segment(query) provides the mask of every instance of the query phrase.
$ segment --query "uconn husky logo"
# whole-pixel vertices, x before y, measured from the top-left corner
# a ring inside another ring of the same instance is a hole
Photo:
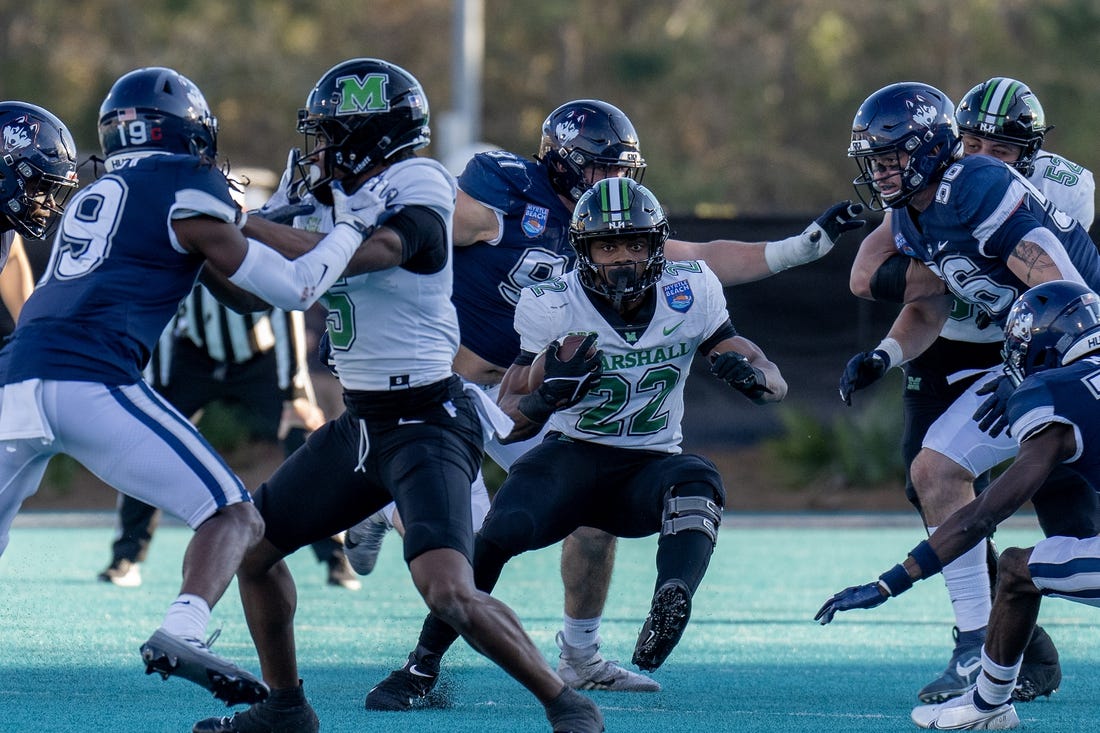
[[[1031,341],[1032,330],[1034,318],[1034,314],[1030,312],[1020,314],[1009,326],[1009,335],[1014,338],[1026,343]]]

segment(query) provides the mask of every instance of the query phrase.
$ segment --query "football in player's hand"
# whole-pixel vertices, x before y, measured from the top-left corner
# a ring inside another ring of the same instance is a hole
[[[569,334],[558,340],[558,359],[562,361],[568,361],[576,355],[577,351],[586,338],[587,334]],[[541,386],[545,378],[545,350],[536,357],[530,368],[528,382],[531,392]],[[597,350],[594,343],[587,352],[587,356],[592,357]]]

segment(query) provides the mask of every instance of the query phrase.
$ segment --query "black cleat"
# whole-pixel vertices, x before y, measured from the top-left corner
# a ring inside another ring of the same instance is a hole
[[[227,705],[263,702],[271,692],[266,684],[246,671],[212,653],[209,646],[217,636],[217,631],[206,643],[193,639],[184,639],[159,628],[140,648],[142,658],[146,665],[146,674],[159,673],[165,681],[170,676],[182,677],[211,691],[217,699],[225,701]]]
[[[560,694],[546,705],[546,716],[553,728],[554,733],[601,733],[605,730],[602,712],[593,701],[569,687],[567,685]]]
[[[653,598],[650,611],[642,627],[634,652],[632,662],[644,671],[653,671],[660,667],[677,644],[689,620],[691,608],[691,595],[686,585],[680,580],[669,580],[656,591]]]
[[[1029,702],[1041,696],[1048,697],[1058,690],[1062,677],[1058,652],[1049,636],[1042,627],[1036,626],[1028,646],[1026,647],[1016,685],[1012,693],[1012,699],[1021,702]]]
[[[247,710],[225,717],[204,719],[194,724],[192,733],[319,733],[319,721],[312,707],[306,701],[299,705],[276,708],[269,700],[254,705]]]
[[[365,699],[366,710],[387,711],[407,711],[412,709],[414,702],[426,698],[435,686],[438,680],[439,669],[421,669],[413,652],[404,668],[393,671],[384,679],[370,690]]]

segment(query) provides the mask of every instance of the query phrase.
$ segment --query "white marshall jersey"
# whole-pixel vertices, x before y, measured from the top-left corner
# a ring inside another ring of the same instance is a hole
[[[594,306],[573,270],[559,278],[523,289],[516,309],[515,324],[524,351],[538,353],[549,343],[571,333],[597,333],[597,347],[603,350],[603,375],[598,385],[575,406],[553,413],[547,427],[576,439],[623,448],[679,453],[682,436],[681,425],[684,409],[684,388],[696,349],[726,323],[729,317],[721,283],[702,261],[669,262],[654,289],[657,301],[651,322],[623,338]]]
[[[452,222],[456,192],[455,178],[439,163],[427,158],[414,158],[391,165],[381,175],[388,181],[387,189],[394,191],[391,207],[398,209],[414,205],[426,207],[438,214],[446,224],[448,254],[446,266],[434,274],[417,274],[398,267],[339,279],[320,300],[328,310],[326,324],[341,385],[348,390],[377,391],[418,387],[434,383],[453,375],[452,364],[459,345],[458,321],[452,301]],[[296,219],[296,226],[325,234],[333,228],[331,208],[318,204],[315,213]]]
[[[0,271],[5,266],[9,256],[14,239],[15,231],[9,230],[4,232],[0,233]]]
[[[1095,182],[1092,172],[1080,165],[1049,152],[1041,151],[1034,158],[1034,171],[1027,180],[1041,192],[1057,209],[1073,217],[1086,231],[1092,226],[1095,213]],[[979,329],[975,321],[976,315],[974,307],[956,300],[955,306],[961,313],[953,313],[941,331],[941,336],[952,340],[976,343],[991,343],[1003,340],[1003,332],[993,327]]]

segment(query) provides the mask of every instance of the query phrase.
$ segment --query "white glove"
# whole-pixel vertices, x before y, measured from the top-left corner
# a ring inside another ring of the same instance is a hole
[[[846,200],[830,207],[804,230],[801,234],[782,240],[766,243],[765,258],[770,269],[774,273],[814,261],[826,255],[845,232],[865,226],[866,221],[859,218],[863,211],[863,206]]]
[[[357,230],[365,241],[373,232],[375,227],[386,218],[388,204],[395,192],[389,189],[388,181],[380,174],[374,177],[349,196],[344,191],[339,181],[333,181],[330,185],[333,198],[333,213],[335,225],[346,224]]]

